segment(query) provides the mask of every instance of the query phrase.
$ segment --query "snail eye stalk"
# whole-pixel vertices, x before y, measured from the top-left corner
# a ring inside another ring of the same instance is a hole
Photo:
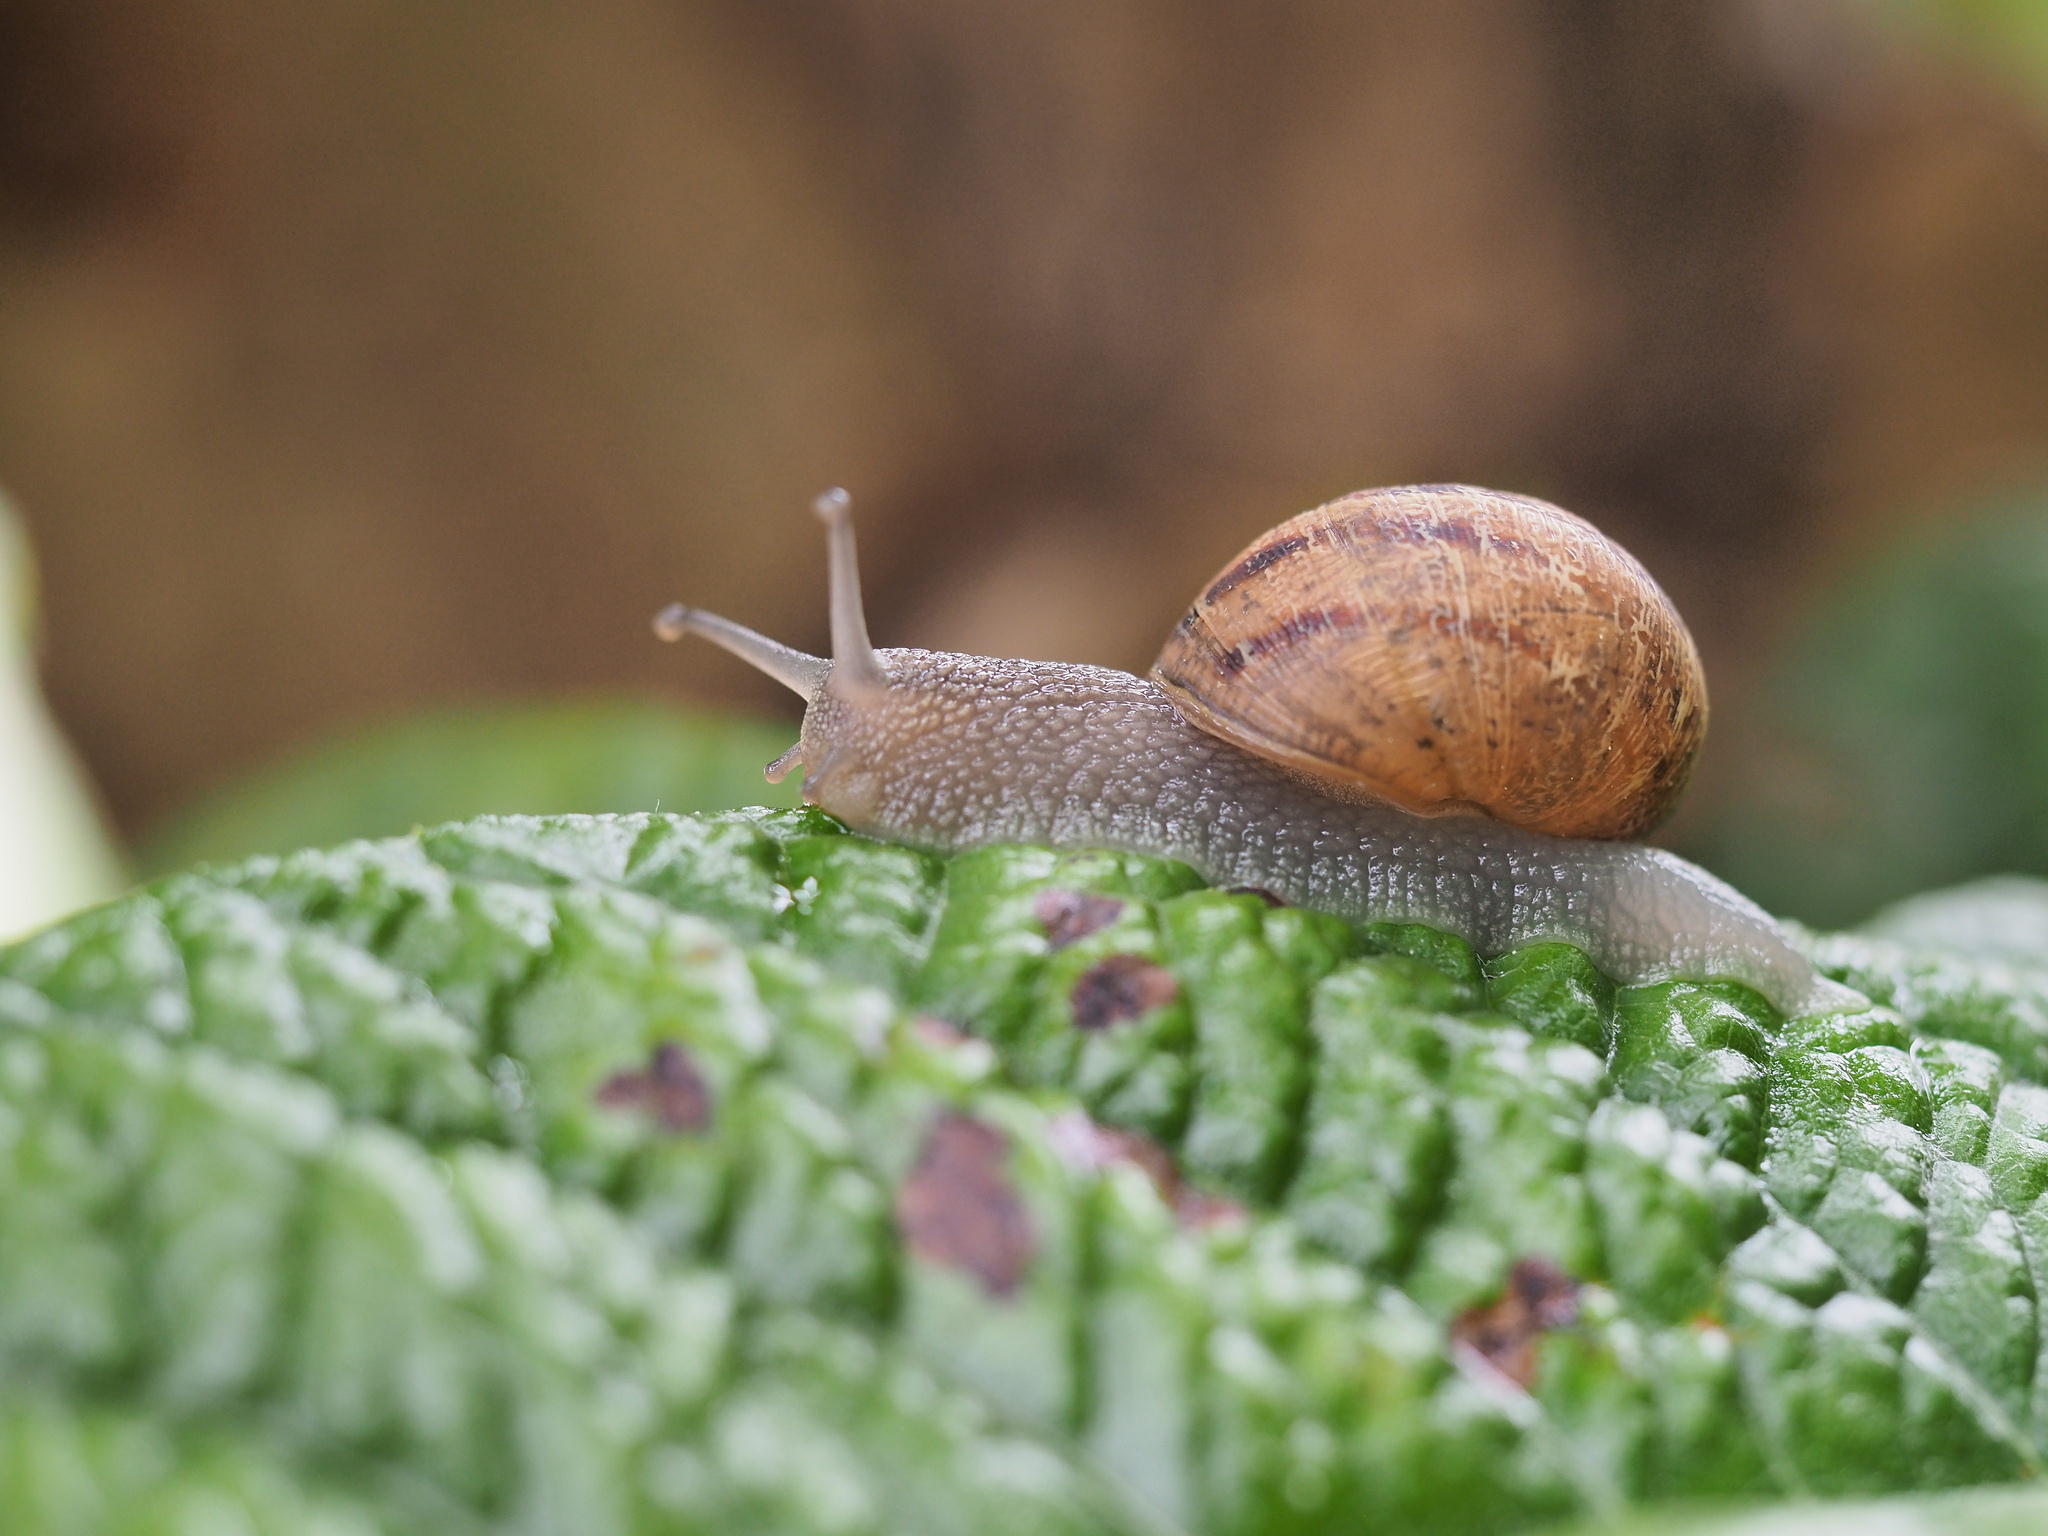
[[[716,644],[811,702],[829,677],[837,694],[864,694],[886,690],[889,680],[869,638],[862,603],[849,493],[835,487],[816,497],[812,508],[827,528],[830,588],[829,611],[833,653],[830,659],[816,657],[783,644],[719,615],[676,602],[665,607],[653,618],[654,633],[666,642],[692,634]]]
[[[653,628],[659,639],[672,642],[690,634],[706,639],[779,682],[807,701],[814,697],[832,668],[831,661],[801,652],[714,613],[677,603],[665,607],[654,617]]]
[[[827,527],[830,591],[830,623],[833,651],[832,663],[835,685],[856,690],[879,690],[888,687],[888,679],[870,641],[863,608],[849,493],[836,487],[817,496],[812,509]]]

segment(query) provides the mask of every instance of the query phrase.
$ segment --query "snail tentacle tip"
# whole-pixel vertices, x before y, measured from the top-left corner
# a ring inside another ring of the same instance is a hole
[[[683,603],[674,602],[665,606],[653,617],[652,628],[657,637],[666,642],[676,642],[688,634],[694,611]]]
[[[812,508],[817,516],[828,523],[840,520],[850,511],[852,497],[844,487],[832,487],[819,494],[813,501]]]

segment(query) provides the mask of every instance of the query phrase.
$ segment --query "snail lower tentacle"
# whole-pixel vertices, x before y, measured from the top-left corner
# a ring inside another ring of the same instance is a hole
[[[1457,933],[1487,954],[1544,938],[1572,941],[1624,985],[1681,977],[1739,979],[1791,1013],[1868,1005],[1818,975],[1781,925],[1723,882],[1671,853],[1637,844],[1551,837],[1478,816],[1418,816],[1382,802],[1334,797],[1324,788],[1187,724],[1155,684],[1113,669],[909,650],[879,652],[892,683],[883,697],[842,704],[823,687],[807,715],[799,754],[811,770],[805,795],[862,832],[946,852],[1006,841],[1108,846],[1183,860],[1216,885],[1259,885],[1291,901],[1362,921],[1416,921]]]

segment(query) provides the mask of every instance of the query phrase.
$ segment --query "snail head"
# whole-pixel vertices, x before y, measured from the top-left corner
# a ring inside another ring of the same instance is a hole
[[[817,496],[812,508],[827,528],[831,657],[812,656],[714,613],[678,603],[667,606],[654,619],[655,633],[668,642],[690,634],[712,642],[798,694],[806,703],[798,743],[766,767],[768,782],[780,783],[793,768],[805,770],[804,798],[848,820],[864,819],[873,812],[889,761],[909,740],[930,730],[944,711],[932,711],[918,660],[930,652],[892,652],[901,661],[894,676],[870,641],[862,602],[849,494],[838,487]]]

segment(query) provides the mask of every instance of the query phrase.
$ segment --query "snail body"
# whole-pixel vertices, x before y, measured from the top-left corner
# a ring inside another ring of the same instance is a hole
[[[831,543],[833,658],[810,657],[705,611],[671,606],[656,621],[666,639],[691,632],[721,645],[806,698],[799,742],[768,770],[774,781],[801,764],[805,797],[861,832],[946,853],[1004,841],[1101,846],[1181,859],[1215,884],[1258,886],[1294,902],[1361,921],[1415,921],[1458,933],[1486,954],[1542,938],[1571,941],[1625,985],[1676,977],[1725,977],[1751,984],[1787,1012],[1842,1005],[1855,996],[1819,977],[1777,921],[1715,877],[1668,852],[1614,839],[1562,836],[1474,812],[1469,786],[1452,780],[1444,814],[1418,814],[1349,772],[1315,771],[1218,735],[1179,700],[1185,688],[1112,669],[908,649],[873,650],[861,615],[852,534],[843,493],[819,498]],[[1629,821],[1662,814],[1634,808]]]

